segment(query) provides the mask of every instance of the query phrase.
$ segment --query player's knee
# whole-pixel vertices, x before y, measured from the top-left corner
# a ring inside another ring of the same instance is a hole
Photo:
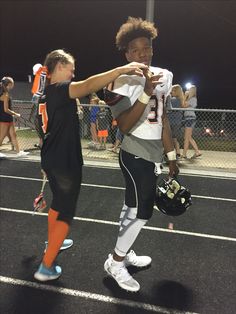
[[[153,213],[153,209],[154,208],[150,209],[143,211],[145,210],[141,211],[138,211],[137,216],[138,219],[147,220],[148,220],[152,217]]]

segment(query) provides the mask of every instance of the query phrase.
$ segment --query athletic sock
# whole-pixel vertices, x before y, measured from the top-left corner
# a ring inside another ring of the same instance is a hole
[[[48,212],[48,241],[50,240],[50,236],[52,233],[55,226],[55,224],[57,220],[57,218],[59,214],[60,213],[56,211],[51,208],[50,208]]]
[[[43,258],[43,264],[47,267],[51,267],[53,263],[57,256],[61,246],[67,235],[69,230],[69,226],[66,222],[57,220],[53,229],[52,234],[51,232],[49,241],[45,254]]]

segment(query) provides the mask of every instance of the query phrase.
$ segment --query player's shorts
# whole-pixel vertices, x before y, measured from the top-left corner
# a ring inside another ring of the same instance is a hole
[[[108,137],[108,130],[98,130],[98,137]]]
[[[184,120],[184,127],[189,128],[194,128],[194,127],[196,123],[196,119],[188,119]]]
[[[0,118],[0,122],[3,123],[11,123],[12,125],[13,121],[13,116],[9,114],[3,113],[1,113]]]
[[[76,206],[81,184],[82,176],[82,166],[81,169],[76,171],[75,173],[67,173],[57,169],[44,170],[46,173],[49,181],[49,185],[51,189],[53,197],[52,199],[51,208],[59,212],[58,219],[70,223],[75,215]]]
[[[13,125],[13,122],[9,122],[1,121],[0,119],[0,123],[10,126],[11,125]]]
[[[119,160],[120,166],[124,176],[126,184],[125,199],[125,204],[129,207],[137,207],[137,218],[147,220],[151,218],[153,211],[156,189],[156,185],[157,177],[154,173],[155,163],[145,160],[127,152],[121,149],[119,156]]]

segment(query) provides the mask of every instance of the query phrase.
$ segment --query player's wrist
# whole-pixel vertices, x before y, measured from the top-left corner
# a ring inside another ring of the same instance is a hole
[[[146,105],[147,105],[151,97],[152,96],[147,95],[143,90],[143,93],[138,97],[138,101]]]
[[[169,161],[176,161],[176,151],[174,150],[172,151],[171,151],[166,154]]]

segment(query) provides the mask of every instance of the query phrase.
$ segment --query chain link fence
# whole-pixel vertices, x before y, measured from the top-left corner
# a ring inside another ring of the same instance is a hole
[[[190,168],[196,167],[205,168],[215,168],[229,170],[236,170],[236,110],[204,109],[194,109],[197,117],[196,124],[193,131],[193,136],[202,154],[201,158],[193,159],[189,159],[179,161],[181,167]],[[93,159],[112,160],[117,161],[119,148],[120,136],[117,140],[117,126],[112,117],[109,107],[105,105],[94,106],[81,104],[79,107],[80,132],[84,158]],[[34,126],[34,108],[32,102],[28,101],[13,100],[13,110],[21,114],[21,117],[15,120],[17,134],[21,149],[28,150],[35,154],[39,153],[39,139]],[[184,138],[184,129],[183,125],[179,125],[178,139],[182,151]],[[189,109],[172,109],[172,111],[180,111],[183,115],[183,111]],[[194,151],[189,148],[188,157],[193,155]],[[7,145],[5,141],[5,149],[7,149]],[[172,123],[171,118],[170,114],[170,123]]]

